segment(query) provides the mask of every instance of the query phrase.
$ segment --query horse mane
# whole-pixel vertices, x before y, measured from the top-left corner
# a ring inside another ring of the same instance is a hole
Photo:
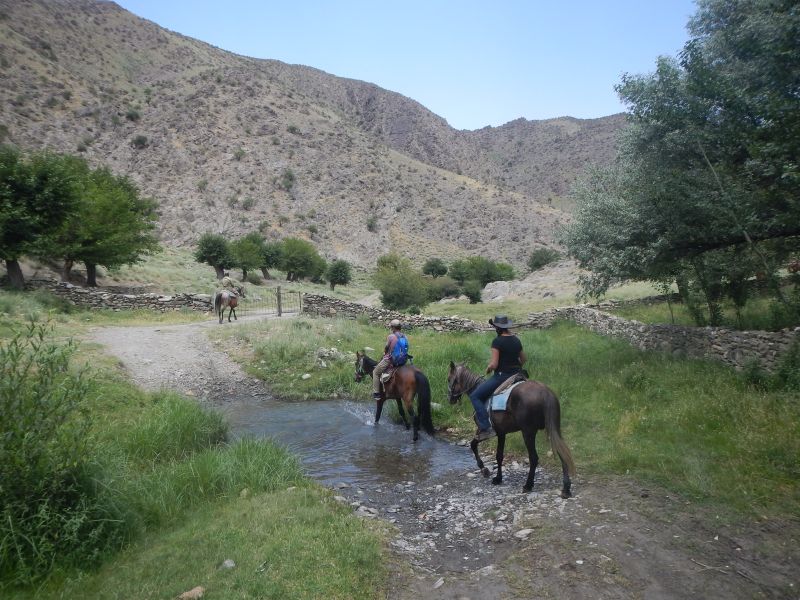
[[[363,354],[363,358],[365,371],[372,371],[377,364],[377,361],[376,361],[372,359],[368,356],[369,355]]]

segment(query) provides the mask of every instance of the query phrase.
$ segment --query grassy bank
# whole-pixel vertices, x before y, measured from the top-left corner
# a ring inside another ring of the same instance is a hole
[[[0,553],[5,567],[0,584],[0,595],[5,598],[171,598],[198,585],[206,588],[206,598],[260,597],[271,598],[372,598],[379,595],[385,573],[381,564],[381,537],[304,476],[294,458],[270,441],[242,440],[228,444],[226,426],[219,414],[203,409],[195,402],[170,393],[145,393],[128,383],[116,364],[88,345],[71,358],[72,369],[89,362],[94,370],[72,412],[46,444],[36,444],[48,452],[35,452],[46,476],[51,463],[77,483],[64,488],[61,480],[31,488],[38,493],[25,501],[36,510],[15,514],[12,502],[19,489],[1,485],[4,515],[14,515],[27,532],[0,530]],[[35,479],[37,472],[12,455],[29,451],[24,444],[2,444],[3,464]],[[4,411],[13,405],[20,411],[28,411],[16,398],[36,399],[46,392],[39,381],[28,391],[2,390]],[[52,390],[63,390],[70,377],[55,364]],[[74,435],[70,423],[86,423],[89,428]],[[237,565],[229,570],[218,568],[228,558]],[[65,328],[73,332],[81,323],[67,320]],[[80,452],[61,449],[72,442]],[[59,494],[58,484],[70,493]],[[69,465],[61,459],[72,455]]]
[[[705,503],[742,514],[797,515],[800,511],[800,492],[796,483],[800,472],[796,458],[800,455],[800,405],[796,394],[786,391],[764,391],[747,383],[745,377],[722,365],[703,361],[679,359],[660,353],[643,353],[622,342],[592,334],[565,322],[547,331],[524,331],[519,334],[529,357],[528,367],[533,377],[551,386],[561,398],[564,436],[572,448],[580,472],[628,474],[645,482],[652,482]],[[218,335],[237,337],[237,347],[249,349],[241,356],[252,373],[268,381],[278,395],[298,399],[342,397],[370,400],[369,384],[354,384],[351,360],[328,361],[322,369],[315,360],[319,348],[331,348],[352,353],[366,346],[381,348],[388,331],[356,321],[317,319],[290,319],[225,330]],[[475,371],[485,369],[491,334],[441,334],[420,330],[409,332],[415,363],[426,373],[432,384],[435,426],[451,428],[455,435],[466,436],[472,431],[471,408],[467,399],[452,407],[446,400],[446,373],[450,361],[465,361]],[[517,433],[509,439],[509,448],[518,453],[525,450]],[[543,434],[539,439],[540,455],[546,448]]]

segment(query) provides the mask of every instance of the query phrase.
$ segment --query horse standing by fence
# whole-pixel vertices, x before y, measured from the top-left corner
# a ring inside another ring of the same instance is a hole
[[[491,480],[494,485],[502,483],[502,465],[506,434],[521,431],[529,456],[529,473],[522,491],[529,492],[533,489],[535,471],[538,463],[535,441],[537,430],[546,429],[553,451],[560,459],[562,466],[563,483],[561,498],[571,498],[571,482],[570,475],[575,475],[575,466],[569,449],[562,439],[560,433],[560,404],[554,393],[545,385],[536,381],[524,381],[514,388],[508,398],[506,411],[490,411],[492,423],[497,435],[497,475]],[[455,364],[451,362],[447,380],[449,400],[451,404],[457,403],[463,394],[469,394],[483,381],[482,377],[472,372],[463,364]],[[478,440],[472,439],[470,447],[485,478],[489,476],[489,469],[485,467],[478,453]]]
[[[242,286],[238,286],[235,293],[228,290],[220,290],[215,293],[214,300],[214,310],[219,318],[219,323],[222,324],[225,310],[227,308],[229,309],[228,316],[228,322],[231,322],[231,315],[233,315],[234,320],[238,320],[234,309],[238,306],[238,300],[240,296],[243,298],[245,297],[244,289]]]
[[[413,440],[418,441],[420,424],[429,435],[435,434],[431,414],[431,395],[429,381],[422,371],[412,365],[407,364],[396,369],[391,378],[385,385],[385,396],[377,401],[375,421],[376,426],[380,419],[384,401],[388,399],[396,399],[398,411],[407,429],[411,428],[406,418],[406,410],[413,422]],[[360,382],[366,375],[373,376],[373,372],[377,362],[362,353],[356,352],[355,381]],[[416,394],[419,414],[414,412],[413,401]]]

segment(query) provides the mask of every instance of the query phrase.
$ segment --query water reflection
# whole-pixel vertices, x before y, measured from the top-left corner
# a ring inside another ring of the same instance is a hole
[[[407,481],[421,482],[451,470],[471,469],[474,463],[468,449],[451,445],[422,434],[418,442],[412,443],[412,433],[400,425],[383,421],[376,427],[373,422],[372,405],[338,401],[291,403],[242,399],[226,407],[225,413],[234,436],[246,434],[274,439],[300,458],[308,475],[327,485],[343,482],[360,485],[373,484],[388,484]]]

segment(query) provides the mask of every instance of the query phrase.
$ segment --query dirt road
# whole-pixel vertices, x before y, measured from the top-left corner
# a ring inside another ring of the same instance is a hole
[[[405,481],[389,487],[356,488],[342,484],[333,491],[341,501],[350,504],[358,518],[385,519],[396,527],[390,546],[393,574],[389,598],[410,599],[441,598],[464,599],[500,598],[707,599],[800,598],[800,524],[764,520],[737,525],[724,525],[715,515],[661,490],[647,489],[625,478],[602,478],[580,473],[573,483],[574,498],[564,501],[559,496],[560,474],[539,469],[533,494],[520,493],[528,465],[507,461],[504,485],[494,486],[475,471],[415,484]],[[147,389],[172,388],[212,405],[231,393],[270,394],[263,384],[245,375],[236,363],[204,335],[208,328],[220,326],[214,321],[187,325],[96,329],[90,339],[101,344],[125,365],[133,381]]]

